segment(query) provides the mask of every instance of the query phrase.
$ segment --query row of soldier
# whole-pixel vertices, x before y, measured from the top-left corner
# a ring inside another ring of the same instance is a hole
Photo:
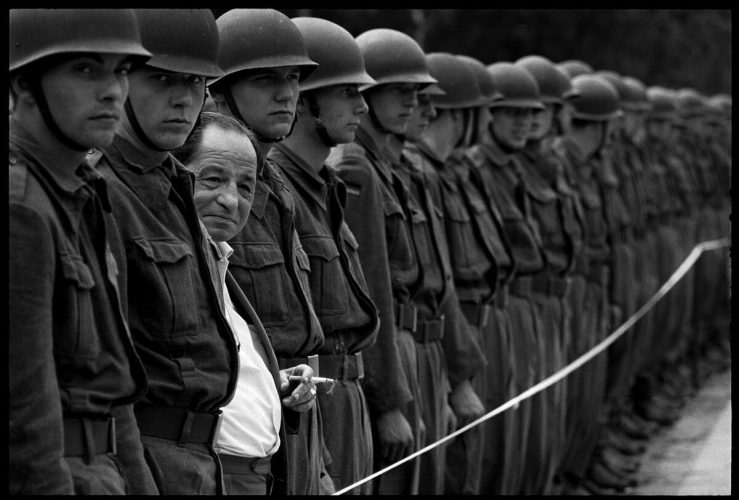
[[[373,29],[356,36],[324,18],[289,18],[273,9],[234,9],[215,19],[207,9],[77,10],[10,10],[10,493],[313,494],[337,492],[449,434],[533,386],[588,351],[652,297],[696,243],[729,236],[731,150],[730,97],[644,86],[639,80],[571,61],[558,64],[536,55],[488,66],[468,56],[424,52],[412,38],[394,29]],[[727,252],[712,252],[611,348],[546,390],[444,444],[350,491],[354,494],[541,494],[614,492],[630,485],[643,438],[676,419],[680,404],[706,373],[726,366],[729,309]]]

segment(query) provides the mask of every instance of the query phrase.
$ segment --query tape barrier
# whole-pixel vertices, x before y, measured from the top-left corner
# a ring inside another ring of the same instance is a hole
[[[695,263],[703,252],[719,249],[730,245],[729,237],[697,244],[686,258],[654,295],[635,313],[623,323],[605,339],[568,365],[490,412],[439,440],[368,476],[355,483],[333,493],[333,495],[340,495],[357,487],[421,455],[426,452],[443,444],[472,428],[512,407],[517,407],[521,401],[529,398],[566,377],[606,349],[630,328],[651,309],[663,297],[667,294]]]

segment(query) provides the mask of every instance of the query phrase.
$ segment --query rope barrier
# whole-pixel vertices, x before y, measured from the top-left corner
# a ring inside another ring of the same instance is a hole
[[[650,299],[635,313],[630,317],[605,339],[568,365],[552,375],[481,417],[439,440],[384,468],[344,488],[333,493],[333,495],[340,495],[357,487],[419,456],[428,451],[445,443],[470,429],[520,403],[564,378],[602,352],[620,337],[650,310],[660,299],[666,295],[694,264],[703,252],[710,251],[729,246],[730,242],[729,238],[723,238],[699,243],[692,249],[690,253],[670,277]]]

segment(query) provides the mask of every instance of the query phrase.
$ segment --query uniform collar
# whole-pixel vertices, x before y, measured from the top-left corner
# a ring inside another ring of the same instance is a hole
[[[486,143],[481,143],[481,148],[487,158],[495,164],[499,166],[503,166],[509,163],[511,157],[507,155],[494,143]]]
[[[313,168],[309,165],[296,153],[283,143],[279,143],[273,147],[269,157],[271,161],[279,165],[286,176],[292,181],[292,185],[298,190],[304,193],[325,210],[327,207],[327,197],[329,186],[323,174],[327,166],[323,166],[320,173],[316,173]]]

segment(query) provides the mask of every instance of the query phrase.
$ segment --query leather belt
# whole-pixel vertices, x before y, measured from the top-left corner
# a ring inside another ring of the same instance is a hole
[[[509,285],[509,289],[511,294],[522,297],[530,297],[532,292],[532,276],[517,276]]]
[[[315,354],[316,355],[310,355],[303,357],[298,357],[286,358],[278,357],[278,364],[280,369],[283,369],[295,366],[301,364],[306,364],[310,366],[314,372],[312,376],[322,376],[319,373],[320,364],[319,355]]]
[[[444,334],[445,316],[441,315],[438,319],[423,321],[418,322],[417,328],[413,335],[416,341],[424,344],[443,339]]]
[[[272,469],[271,463],[272,455],[265,457],[254,458],[223,454],[219,453],[219,459],[221,462],[223,472],[227,474],[245,474],[249,471],[260,474],[267,474],[271,473]]]
[[[92,460],[94,456],[104,454],[117,454],[116,443],[115,420],[112,416],[93,418],[83,417],[79,418],[66,416],[63,420],[64,434],[64,456],[70,457],[85,456],[88,462]]]
[[[395,321],[398,328],[407,330],[413,333],[416,331],[418,324],[418,309],[412,304],[403,304],[395,303]]]
[[[321,376],[324,377],[342,380],[356,380],[364,378],[364,371],[362,353],[358,352],[353,354],[328,354],[320,356]]]
[[[181,446],[186,443],[207,444],[214,445],[219,433],[221,418],[221,412],[209,413],[194,412],[186,409],[164,406],[141,406],[134,409],[137,422],[142,435],[167,439],[175,441]]]
[[[509,285],[498,284],[499,285],[495,292],[494,303],[496,307],[501,309],[507,307],[508,303]]]
[[[559,276],[548,273],[540,273],[532,276],[531,289],[533,292],[560,297],[564,296],[568,289],[571,279],[568,277]]]
[[[460,308],[467,318],[469,323],[478,327],[479,328],[483,328],[487,325],[492,307],[488,304],[460,303]]]

